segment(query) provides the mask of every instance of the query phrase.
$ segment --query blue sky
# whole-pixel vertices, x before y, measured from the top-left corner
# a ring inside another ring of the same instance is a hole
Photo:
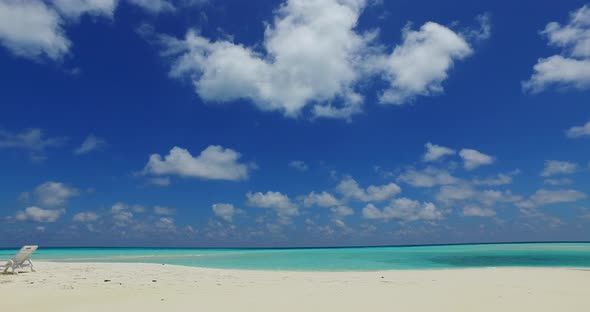
[[[452,1],[444,4],[434,1],[303,0],[269,1],[111,0],[39,1],[0,0],[0,182],[0,247],[34,242],[47,246],[317,246],[554,240],[590,240],[590,108],[590,4],[582,1]]]

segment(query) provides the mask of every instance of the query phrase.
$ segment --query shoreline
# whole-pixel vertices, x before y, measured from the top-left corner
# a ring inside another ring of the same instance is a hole
[[[14,275],[0,275],[0,292],[5,300],[0,300],[0,309],[28,311],[124,311],[198,310],[213,311],[313,311],[322,310],[343,312],[367,309],[373,311],[534,311],[590,311],[590,301],[587,297],[587,287],[590,283],[590,268],[568,268],[503,267],[411,270],[349,271],[278,271],[218,269],[162,264],[128,263],[71,263],[34,261],[37,272]]]
[[[303,270],[283,269],[271,270],[273,269],[231,268],[222,268],[176,264],[144,262],[127,262],[107,261],[103,262],[97,261],[67,261],[42,259],[44,260],[34,261],[34,265],[41,264],[55,264],[76,265],[80,264],[99,265],[107,264],[122,265],[132,265],[165,266],[209,270],[249,272],[288,273],[351,273],[355,272],[364,273],[387,272],[418,272],[441,271],[483,270],[490,269],[512,269],[527,270],[532,269],[565,270],[570,269],[575,270],[590,271],[590,266],[585,267],[583,266],[502,266],[468,267],[413,268],[403,269],[397,268],[393,269],[373,270]]]

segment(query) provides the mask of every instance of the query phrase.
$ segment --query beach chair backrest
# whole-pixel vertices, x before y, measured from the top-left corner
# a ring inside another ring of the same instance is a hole
[[[25,246],[20,249],[18,253],[14,256],[12,260],[14,261],[15,265],[19,265],[28,260],[35,251],[37,250],[38,246],[34,245],[32,246]]]

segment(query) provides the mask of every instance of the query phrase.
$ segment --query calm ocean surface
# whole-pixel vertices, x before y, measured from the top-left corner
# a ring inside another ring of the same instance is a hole
[[[590,243],[532,243],[528,244],[501,244],[389,247],[335,248],[300,249],[168,249],[146,248],[59,248],[39,249],[33,256],[34,260],[69,262],[107,262],[158,263],[215,268],[277,270],[326,271],[382,270],[393,269],[428,269],[515,266],[538,267],[590,267]],[[0,259],[10,258],[17,250],[0,249]]]

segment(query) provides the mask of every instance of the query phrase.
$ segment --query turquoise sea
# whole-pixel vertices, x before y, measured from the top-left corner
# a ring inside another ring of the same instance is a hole
[[[322,271],[361,271],[399,269],[429,269],[514,266],[523,267],[590,267],[590,243],[528,243],[526,244],[485,244],[389,247],[326,248],[276,249],[183,249],[149,248],[41,248],[34,254],[33,260],[68,262],[120,262],[169,264],[213,268],[273,270]],[[9,258],[17,251],[13,249],[0,249],[0,259]]]

